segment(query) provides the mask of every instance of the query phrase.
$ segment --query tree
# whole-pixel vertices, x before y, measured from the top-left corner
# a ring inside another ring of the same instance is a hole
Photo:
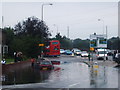
[[[64,49],[71,49],[72,47],[72,40],[71,40],[65,36],[61,36],[59,32],[55,37],[56,38],[51,39],[54,40],[59,40],[60,42],[60,47]]]
[[[13,40],[11,45],[13,46],[11,46],[15,51],[19,51],[24,52],[22,53],[28,57],[37,57],[37,55],[39,55],[41,51],[41,49],[38,45],[41,43],[44,43],[47,39],[48,41],[48,38],[50,34],[48,30],[48,26],[45,24],[46,23],[42,21],[35,17],[29,17],[28,19],[18,23],[19,24],[15,25],[15,29],[14,32],[16,36],[15,36],[14,40]]]
[[[8,46],[13,39],[14,37],[14,31],[13,33],[14,29],[10,27],[6,27],[1,31],[4,32],[6,39],[6,43]]]
[[[12,40],[16,37],[14,37],[14,31],[13,33],[14,29],[10,27],[6,27],[1,31],[5,34],[4,35],[5,40],[4,38],[5,42],[4,44],[8,45],[8,50],[9,48],[8,52],[8,56],[13,56],[13,51],[15,51],[11,48],[11,44]]]
[[[107,43],[109,44],[107,45],[109,49],[116,50],[120,49],[119,48],[119,37],[113,37],[109,39]]]
[[[73,43],[73,47],[76,48],[80,49],[81,50],[89,50],[89,39],[83,40],[82,40],[78,38],[74,40]]]
[[[19,22],[15,27],[15,34],[18,36],[27,36],[38,37],[42,39],[43,41],[48,38],[49,35],[51,35],[48,30],[48,26],[42,21],[35,17],[29,17],[28,19],[22,22]]]

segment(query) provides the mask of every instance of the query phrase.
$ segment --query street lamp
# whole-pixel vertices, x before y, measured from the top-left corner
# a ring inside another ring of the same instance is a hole
[[[102,21],[103,23],[103,35],[104,33],[104,20],[102,19],[98,19],[98,21]]]
[[[54,5],[51,3],[43,3],[42,6],[41,10],[42,8],[41,13],[41,19],[43,23],[43,13],[44,5]],[[40,54],[41,58],[43,58],[43,54],[42,56],[43,50],[43,46],[41,48],[41,56]],[[41,41],[43,45],[43,43],[44,38],[43,40],[44,36],[42,32],[42,36],[41,34],[42,38]]]
[[[106,39],[107,37],[107,32],[108,34],[107,29],[107,24],[105,27],[104,22],[104,20],[102,19],[98,19],[98,21],[102,21],[103,23],[103,35],[105,30],[104,30],[106,27]]]
[[[43,22],[43,9],[44,5],[54,5],[52,3],[48,3],[44,4],[43,2],[42,6],[41,15],[41,19]]]
[[[102,19],[98,19],[98,21],[102,21],[103,23],[103,35],[104,33],[104,20]],[[105,33],[106,37],[106,45],[107,43],[107,24],[106,27],[106,35]],[[106,60],[105,55],[105,47],[104,50],[104,62]]]

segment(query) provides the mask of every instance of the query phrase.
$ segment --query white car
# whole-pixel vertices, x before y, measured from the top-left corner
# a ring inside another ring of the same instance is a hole
[[[80,50],[76,48],[72,49],[72,52],[76,55],[81,55],[81,50]]]
[[[102,60],[100,59],[104,60],[105,57],[106,61],[108,59],[107,50],[105,49],[98,49],[97,51],[97,55],[96,55],[98,60]]]
[[[65,54],[65,50],[64,49],[60,49],[60,54]]]
[[[87,51],[82,51],[81,53],[81,57],[88,57],[89,53],[88,55]]]

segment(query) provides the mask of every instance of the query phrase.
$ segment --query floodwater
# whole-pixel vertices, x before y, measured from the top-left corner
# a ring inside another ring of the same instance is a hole
[[[10,72],[4,72],[1,78],[1,79],[3,86],[8,85],[16,85],[21,84],[25,87],[27,87],[27,84],[31,84],[31,88],[34,87],[52,88],[87,88],[118,88],[118,68],[110,67],[99,66],[99,68],[89,67],[85,63],[77,62],[67,61],[65,61],[60,64],[62,65],[55,65],[55,68],[52,70],[41,70],[30,67],[25,68]],[[35,84],[36,82],[38,85],[37,87]],[[43,83],[45,84],[40,84]]]

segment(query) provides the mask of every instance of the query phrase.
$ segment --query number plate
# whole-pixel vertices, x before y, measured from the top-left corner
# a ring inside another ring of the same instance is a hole
[[[43,70],[47,70],[47,67],[44,67]]]

